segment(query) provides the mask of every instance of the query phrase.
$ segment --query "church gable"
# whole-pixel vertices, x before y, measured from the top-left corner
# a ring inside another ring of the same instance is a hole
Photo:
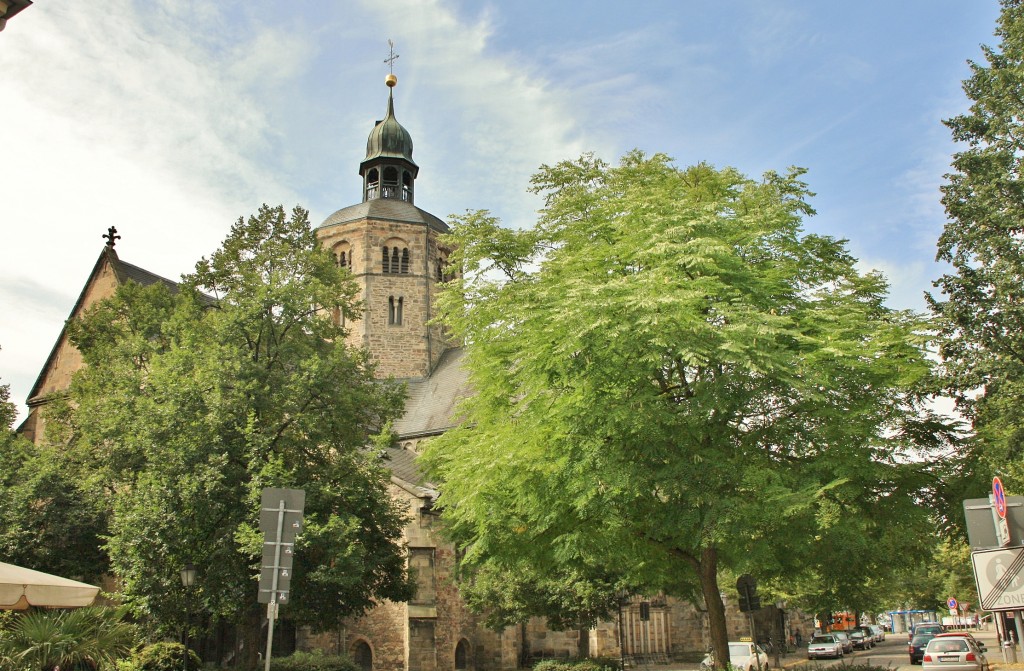
[[[39,411],[50,395],[67,391],[75,372],[84,365],[81,354],[68,340],[67,325],[95,304],[114,295],[120,285],[131,280],[143,286],[161,282],[173,288],[178,284],[141,268],[121,261],[114,250],[114,242],[118,237],[113,226],[106,236],[109,241],[100,254],[53,346],[30,392],[27,402],[29,414],[17,431],[33,442],[41,440],[44,431]]]

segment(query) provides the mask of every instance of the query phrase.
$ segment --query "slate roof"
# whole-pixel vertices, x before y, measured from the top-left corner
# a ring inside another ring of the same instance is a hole
[[[450,229],[443,220],[401,199],[377,198],[343,208],[328,216],[318,229],[364,219],[369,219],[426,225],[442,233],[448,233]]]
[[[408,396],[405,415],[392,427],[401,439],[407,439],[437,435],[453,427],[458,424],[457,408],[458,402],[472,394],[467,372],[462,366],[464,350],[460,348],[453,348],[445,353],[429,377],[407,380]]]
[[[430,377],[407,380],[408,397],[404,416],[393,427],[400,442],[403,440],[438,435],[458,424],[459,419],[457,409],[458,402],[471,394],[467,371],[462,367],[463,349],[457,348],[446,351]],[[435,485],[427,480],[417,463],[417,452],[397,445],[384,451],[387,464],[392,474],[392,481],[415,495],[432,500],[436,498],[438,493]]]

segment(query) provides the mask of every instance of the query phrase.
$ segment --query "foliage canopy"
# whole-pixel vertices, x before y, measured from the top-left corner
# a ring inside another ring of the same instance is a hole
[[[607,587],[696,598],[708,608],[717,658],[728,662],[719,570],[753,573],[760,577],[812,575],[814,602],[846,607],[850,589],[872,571],[885,570],[885,559],[860,550],[884,537],[896,554],[927,552],[927,518],[914,498],[932,482],[928,463],[918,457],[941,441],[940,424],[923,405],[932,367],[926,355],[926,325],[918,316],[885,307],[886,283],[877,273],[862,274],[841,241],[801,231],[802,217],[812,214],[800,169],[755,180],[703,164],[677,169],[666,156],[632,152],[613,167],[589,155],[543,168],[532,183],[547,200],[535,229],[512,232],[481,211],[455,218],[451,242],[466,277],[450,282],[439,301],[440,317],[467,345],[466,359],[477,394],[465,404],[466,423],[429,443],[425,461],[441,485],[444,518],[471,571],[514,571],[518,561],[544,572],[609,577]],[[882,519],[901,519],[904,532],[886,532]]]

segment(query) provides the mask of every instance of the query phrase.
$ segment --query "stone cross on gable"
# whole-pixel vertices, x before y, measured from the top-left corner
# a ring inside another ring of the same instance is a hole
[[[107,240],[106,246],[113,249],[117,240],[121,238],[121,236],[117,234],[116,228],[112,226],[108,228],[108,232],[100,237],[102,237]]]

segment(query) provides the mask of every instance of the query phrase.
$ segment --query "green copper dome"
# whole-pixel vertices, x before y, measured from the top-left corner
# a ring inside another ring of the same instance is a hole
[[[394,110],[393,95],[389,90],[389,96],[387,113],[384,119],[378,122],[368,137],[366,155],[364,162],[379,158],[394,158],[403,159],[415,166],[412,156],[413,150],[413,143],[410,133],[395,119]]]

